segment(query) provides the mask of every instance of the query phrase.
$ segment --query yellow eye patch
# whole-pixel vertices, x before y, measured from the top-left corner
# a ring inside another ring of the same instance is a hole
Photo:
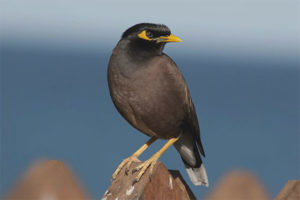
[[[157,43],[162,42],[181,42],[181,39],[180,38],[176,36],[171,34],[172,35],[166,36],[161,36],[156,38],[152,38],[152,39],[147,36],[146,31],[147,30],[144,30],[138,34],[137,35],[139,38],[150,41],[151,40],[153,40],[157,42]]]
[[[149,38],[146,34],[146,30],[144,30],[136,36],[140,37],[142,39],[149,40],[153,40]]]

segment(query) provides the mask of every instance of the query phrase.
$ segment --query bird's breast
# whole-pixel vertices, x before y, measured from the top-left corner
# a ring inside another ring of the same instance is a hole
[[[138,129],[149,135],[167,139],[171,137],[177,137],[181,131],[181,124],[185,115],[184,106],[184,96],[180,90],[181,90],[173,76],[169,78],[170,74],[165,72],[163,66],[157,63],[152,63],[150,62],[128,74],[124,74],[124,72],[117,67],[113,67],[108,71],[109,85],[112,99],[118,110],[123,116],[129,122]]]

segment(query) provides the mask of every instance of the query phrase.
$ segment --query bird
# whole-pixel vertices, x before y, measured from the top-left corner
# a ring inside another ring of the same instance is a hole
[[[150,145],[158,139],[168,140],[163,147],[151,157],[134,168],[132,172],[138,172],[133,182],[138,182],[146,171],[150,169],[150,175],[152,175],[153,169],[161,155],[173,144],[180,155],[190,179],[194,185],[198,185],[209,186],[206,170],[200,156],[206,157],[203,147],[200,137],[200,131],[196,111],[186,82],[181,72],[174,61],[166,54],[162,51],[167,43],[172,42],[181,42],[180,38],[172,34],[170,30],[166,25],[150,23],[139,23],[129,28],[122,34],[121,38],[113,50],[108,64],[107,75],[109,91],[113,103],[120,114],[135,128],[151,138],[129,157],[123,160],[114,172],[112,176],[112,180],[116,179],[121,170],[125,167],[125,171],[127,175],[132,163],[138,160],[138,158]]]

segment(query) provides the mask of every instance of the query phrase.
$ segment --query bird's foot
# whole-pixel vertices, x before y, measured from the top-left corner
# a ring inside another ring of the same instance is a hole
[[[131,166],[132,162],[138,162],[140,161],[137,156],[133,155],[129,157],[125,159],[124,159],[115,171],[112,176],[112,180],[116,179],[117,176],[123,167],[126,165],[126,167],[125,171],[126,175],[128,174],[130,166]]]
[[[138,182],[149,167],[150,167],[150,171],[149,173],[151,178],[153,171],[155,165],[156,165],[158,158],[159,160],[160,155],[158,154],[154,154],[153,156],[141,164],[137,166],[137,167],[133,169],[133,173],[140,170],[140,171],[136,177],[135,176],[134,183]]]

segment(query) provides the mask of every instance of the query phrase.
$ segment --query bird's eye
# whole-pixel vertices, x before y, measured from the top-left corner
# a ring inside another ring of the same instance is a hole
[[[153,37],[153,33],[149,31],[148,32],[147,30],[146,35],[148,38],[152,38]]]

